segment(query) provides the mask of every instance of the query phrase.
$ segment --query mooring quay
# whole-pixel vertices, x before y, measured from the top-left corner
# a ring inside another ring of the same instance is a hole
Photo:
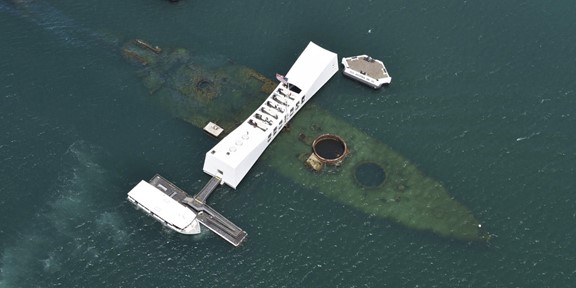
[[[192,197],[174,184],[157,174],[146,185],[142,183],[138,185],[145,185],[146,189],[145,193],[140,193],[139,186],[136,186],[129,194],[129,200],[148,214],[152,216],[169,228],[174,229],[187,230],[186,227],[201,224],[235,246],[239,246],[246,237],[247,233],[207,204],[206,201],[211,194],[220,183],[221,179],[214,177],[204,186],[202,190]],[[177,222],[170,219],[163,219],[168,215],[167,211],[176,211],[182,208],[189,209],[196,213],[181,213],[173,216],[183,222],[180,227],[173,224]],[[151,197],[157,197],[152,205],[144,203]],[[196,234],[196,232],[192,232],[187,234]]]

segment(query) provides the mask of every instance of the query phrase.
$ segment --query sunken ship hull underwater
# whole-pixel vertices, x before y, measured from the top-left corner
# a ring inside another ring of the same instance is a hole
[[[270,144],[261,158],[282,175],[337,201],[374,216],[384,218],[413,229],[428,231],[447,238],[469,241],[487,240],[487,234],[480,229],[480,224],[471,211],[453,198],[439,182],[425,175],[406,159],[379,140],[372,137],[312,103],[307,103],[290,122],[290,132],[278,134],[277,139]],[[276,87],[276,83],[250,68],[232,63],[228,59],[204,58],[191,55],[186,49],[164,49],[143,45],[137,41],[130,41],[123,46],[123,56],[142,66],[139,74],[152,97],[173,115],[201,128],[213,120],[226,131],[231,131],[244,121]],[[305,164],[311,169],[301,169]]]

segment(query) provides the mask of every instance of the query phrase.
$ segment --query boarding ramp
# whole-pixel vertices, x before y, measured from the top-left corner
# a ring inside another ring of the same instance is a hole
[[[219,213],[214,209],[205,203],[207,199],[210,195],[221,182],[220,177],[212,177],[211,179],[198,194],[193,197],[186,197],[180,201],[189,206],[197,212],[197,220],[203,225],[233,245],[236,246],[240,245],[247,235],[247,233]]]
[[[211,178],[209,182],[205,185],[201,191],[191,198],[187,193],[160,175],[156,175],[148,182],[152,185],[158,188],[173,199],[181,203],[186,205],[197,214],[196,219],[203,225],[230,243],[235,246],[239,246],[247,236],[246,232],[222,215],[213,208],[205,204],[206,200],[221,182],[221,178],[215,177]]]

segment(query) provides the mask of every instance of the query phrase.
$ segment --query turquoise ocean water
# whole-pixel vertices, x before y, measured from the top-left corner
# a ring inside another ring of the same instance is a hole
[[[260,287],[572,287],[576,281],[576,132],[576,64],[576,41],[575,26],[576,4],[572,1],[397,1],[185,1],[173,5],[166,1],[70,1],[0,0],[0,250],[0,287]],[[246,244],[236,249],[209,232],[190,237],[171,233],[127,203],[125,194],[139,181],[159,173],[189,192],[197,191],[209,178],[200,171],[204,153],[215,143],[198,129],[177,119],[151,101],[137,74],[137,67],[121,58],[121,44],[136,37],[163,47],[184,47],[198,55],[223,55],[273,78],[274,72],[285,73],[310,40],[343,56],[367,53],[385,62],[393,78],[392,85],[376,92],[338,75],[312,100],[397,150],[427,174],[444,183],[451,194],[474,212],[489,232],[495,235],[489,245],[461,243],[400,227],[386,220],[371,217],[284,178],[259,162],[236,191],[222,187],[209,202],[249,233]]]

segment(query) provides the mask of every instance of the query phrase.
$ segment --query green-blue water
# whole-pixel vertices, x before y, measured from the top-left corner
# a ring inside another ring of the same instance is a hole
[[[321,1],[182,1],[175,5],[165,1],[18,1],[0,0],[0,196],[0,287],[260,287],[572,287],[576,281],[576,149],[576,92],[576,35],[574,31],[576,3],[566,0],[549,3],[534,1]],[[124,197],[138,181],[160,173],[184,189],[194,193],[209,179],[201,170],[204,153],[216,143],[196,128],[172,117],[150,99],[137,74],[138,68],[122,59],[120,45],[131,38],[141,38],[163,47],[184,47],[199,55],[223,55],[273,78],[274,72],[285,73],[310,40],[343,56],[367,54],[384,61],[393,78],[392,86],[376,91],[338,75],[312,100],[397,150],[431,176],[444,183],[453,196],[472,210],[495,237],[488,246],[455,242],[409,229],[360,213],[270,171],[264,163],[258,163],[236,191],[222,187],[209,202],[250,234],[247,241],[237,249],[210,233],[190,237],[168,232],[152,219],[133,209]]]

